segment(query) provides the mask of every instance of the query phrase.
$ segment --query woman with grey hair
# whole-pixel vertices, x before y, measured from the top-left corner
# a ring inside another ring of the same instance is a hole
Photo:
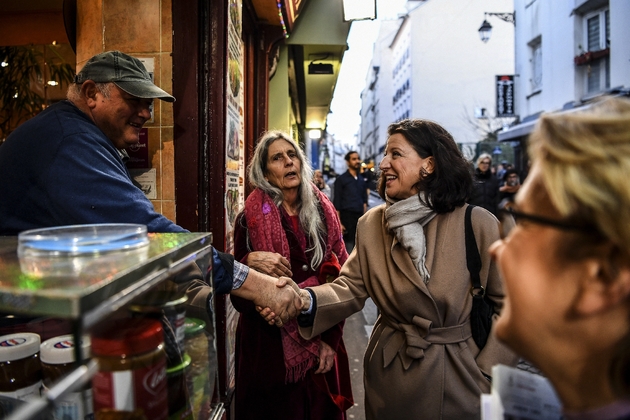
[[[477,166],[474,171],[474,192],[469,202],[471,204],[483,207],[492,213],[496,215],[497,211],[499,188],[499,183],[497,178],[492,172],[492,159],[490,155],[486,153],[482,153],[477,160]]]
[[[301,287],[314,286],[335,278],[348,256],[345,247],[337,214],[330,200],[311,182],[313,174],[303,152],[291,137],[281,131],[272,131],[264,134],[257,145],[249,169],[249,181],[255,189],[247,198],[244,209],[236,218],[234,234],[235,258],[257,270],[275,276],[289,276]],[[345,419],[345,411],[353,404],[347,355],[343,341],[343,321],[310,340],[305,340],[299,334],[296,320],[289,321],[280,329],[270,325],[260,316],[252,303],[235,297],[232,302],[241,314],[236,335],[236,364],[235,415],[237,420],[263,418],[286,419]]]

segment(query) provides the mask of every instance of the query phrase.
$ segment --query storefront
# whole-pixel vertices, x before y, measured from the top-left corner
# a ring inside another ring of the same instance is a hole
[[[158,85],[178,98],[174,104],[155,101],[152,120],[146,123],[140,146],[131,152],[134,163],[133,172],[158,211],[192,232],[212,232],[213,246],[230,253],[233,221],[248,191],[245,169],[256,140],[267,129],[279,129],[289,132],[309,154],[317,155],[318,138],[309,138],[307,131],[317,129],[325,136],[326,121],[346,44],[350,23],[343,20],[341,0],[190,0],[37,0],[2,11],[0,19],[0,45],[54,44],[74,53],[72,64],[78,71],[91,56],[107,50],[120,50],[141,59]],[[231,332],[236,322],[234,314],[219,302],[220,319],[218,355],[221,363],[219,399],[229,405],[234,385],[233,377]]]

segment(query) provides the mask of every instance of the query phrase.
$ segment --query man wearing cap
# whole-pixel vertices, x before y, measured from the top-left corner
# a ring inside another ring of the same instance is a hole
[[[151,117],[150,110],[154,97],[171,103],[176,99],[154,84],[140,60],[118,51],[109,51],[90,58],[68,88],[67,100],[54,104],[16,129],[0,147],[0,235],[16,235],[23,230],[64,225],[102,223],[132,223],[145,224],[149,232],[185,232],[187,231],[155,211],[152,204],[140,189],[135,186],[124,163],[126,147],[138,143],[140,131],[146,121]],[[295,292],[289,288],[279,290],[276,297],[276,279],[251,270],[235,261],[231,255],[219,253],[214,250],[214,283],[216,292],[230,292],[255,301],[258,305],[270,307],[283,319],[296,314],[301,304]]]

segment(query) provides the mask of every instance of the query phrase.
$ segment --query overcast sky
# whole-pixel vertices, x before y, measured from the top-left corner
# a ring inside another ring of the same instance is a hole
[[[399,13],[404,13],[406,0],[377,0],[377,21],[357,21],[352,23],[348,39],[349,48],[344,54],[339,76],[331,105],[332,113],[328,115],[327,126],[327,131],[335,136],[336,140],[346,143],[351,143],[360,126],[360,110],[361,104],[360,95],[362,90],[365,86],[365,82],[370,61],[372,57],[374,43],[380,25],[379,20],[396,18]]]

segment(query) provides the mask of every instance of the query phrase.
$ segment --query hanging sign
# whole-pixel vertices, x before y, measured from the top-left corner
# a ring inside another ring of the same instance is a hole
[[[497,106],[496,117],[515,117],[514,106],[514,75],[498,75],[496,78],[496,94]]]

